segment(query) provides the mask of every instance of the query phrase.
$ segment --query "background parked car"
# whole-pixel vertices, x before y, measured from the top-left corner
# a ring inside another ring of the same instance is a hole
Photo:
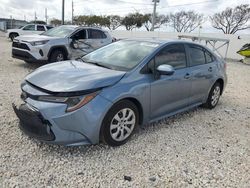
[[[75,59],[91,52],[94,50],[106,45],[112,43],[112,38],[108,32],[97,28],[88,27],[70,26],[62,26],[54,28],[45,32],[40,35],[29,35],[17,37],[13,42],[12,49],[12,57],[23,60],[28,63],[33,62],[53,62],[62,61],[68,59]]]
[[[40,34],[54,27],[46,25],[40,24],[29,24],[27,25],[26,25],[17,29],[11,29],[7,30],[7,37],[11,39],[13,41],[14,38],[18,36],[24,35],[35,34]]]

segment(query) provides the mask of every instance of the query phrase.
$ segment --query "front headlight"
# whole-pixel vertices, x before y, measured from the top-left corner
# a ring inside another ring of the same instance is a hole
[[[29,43],[33,46],[43,45],[47,43],[48,42],[50,41],[48,40],[44,40],[46,41],[39,41],[31,42]]]
[[[38,99],[38,100],[48,102],[60,103],[64,103],[68,105],[67,106],[66,112],[71,112],[76,110],[80,108],[88,103],[97,96],[98,92],[95,92],[90,94],[82,96],[68,97],[64,97],[46,96],[40,96]]]

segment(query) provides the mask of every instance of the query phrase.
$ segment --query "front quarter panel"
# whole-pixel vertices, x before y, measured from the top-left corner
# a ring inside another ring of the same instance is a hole
[[[126,99],[133,99],[137,100],[140,104],[142,108],[143,117],[143,121],[142,124],[144,124],[149,121],[148,120],[150,108],[150,83],[152,79],[152,75],[146,75],[138,73],[136,73],[136,72],[128,76],[127,74],[119,83],[111,87],[105,89],[99,94],[114,104],[121,100]]]

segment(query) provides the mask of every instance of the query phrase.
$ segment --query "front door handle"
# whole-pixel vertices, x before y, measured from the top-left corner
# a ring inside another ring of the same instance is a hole
[[[209,67],[208,70],[210,72],[214,71],[213,70],[212,67]]]
[[[187,74],[183,77],[186,79],[190,79],[190,74],[189,73],[185,73]]]

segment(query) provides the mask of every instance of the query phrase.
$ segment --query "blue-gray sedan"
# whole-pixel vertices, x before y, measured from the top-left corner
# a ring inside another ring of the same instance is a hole
[[[123,40],[101,48],[77,60],[71,60],[42,66],[27,76],[21,86],[22,90],[21,98],[23,102],[20,106],[12,105],[20,121],[19,127],[30,136],[45,142],[70,146],[85,144],[96,144],[102,141],[112,146],[122,145],[129,139],[138,125],[144,125],[189,109],[201,105],[211,109],[216,106],[225,87],[227,79],[225,62],[207,48],[198,44],[182,41],[138,40]]]

